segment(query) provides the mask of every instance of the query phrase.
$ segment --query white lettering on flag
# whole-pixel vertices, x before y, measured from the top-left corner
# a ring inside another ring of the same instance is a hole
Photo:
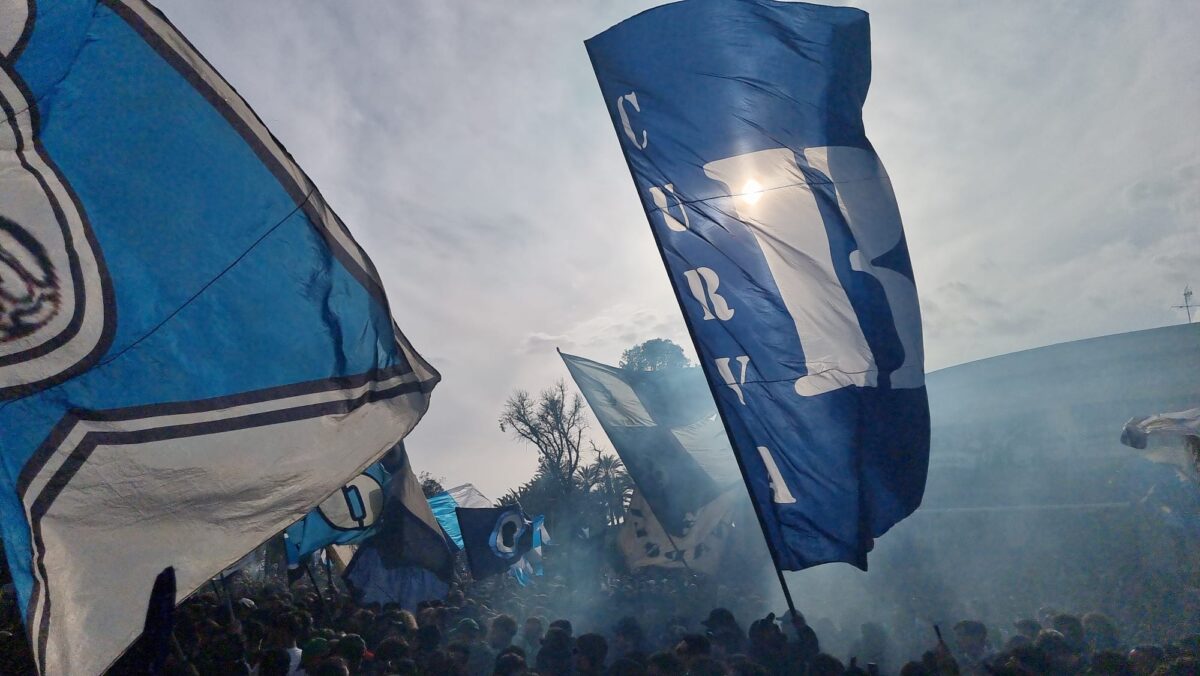
[[[795,503],[796,499],[791,493],[769,449],[763,446],[758,446],[757,449],[762,459],[767,470],[774,503],[787,504]]]
[[[753,152],[707,163],[703,168],[708,176],[725,184],[733,198],[734,216],[749,228],[757,240],[787,309],[794,322],[809,372],[795,382],[795,391],[802,396],[813,396],[852,385],[873,386],[876,382],[876,366],[855,312],[835,270],[827,231],[814,194],[796,161],[793,150],[781,148]]]
[[[746,404],[743,393],[740,386],[745,384],[747,370],[750,359],[745,355],[736,357],[736,361],[740,366],[740,376],[736,380],[730,365],[731,358],[719,358],[715,360],[715,364],[724,381],[736,394],[742,406]]]

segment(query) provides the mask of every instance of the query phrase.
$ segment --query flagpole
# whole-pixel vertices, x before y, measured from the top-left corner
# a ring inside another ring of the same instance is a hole
[[[325,598],[321,591],[317,580],[311,569],[310,561],[306,560],[304,564],[305,570],[310,581],[313,585],[321,606],[322,614],[328,619],[330,616],[326,607]]]
[[[651,215],[646,212],[646,218],[672,289],[700,363],[717,406],[717,410],[728,439],[733,448],[735,438],[720,402],[718,392],[712,391],[713,375],[702,357],[700,346],[692,320],[685,308],[687,307],[676,278],[670,274],[671,269],[659,231],[655,226]],[[740,454],[735,447],[734,456],[743,479],[766,543],[788,607],[795,617],[796,611],[791,594],[779,563],[779,557],[767,533],[766,522],[759,504],[752,490],[748,472]],[[640,198],[641,193],[637,181],[638,174],[633,167],[626,145],[619,141],[620,148],[635,189]],[[594,72],[599,73],[590,49],[586,49]],[[617,129],[617,137],[621,139],[621,131]],[[600,86],[598,75],[596,83]],[[605,101],[606,109],[609,102]]]

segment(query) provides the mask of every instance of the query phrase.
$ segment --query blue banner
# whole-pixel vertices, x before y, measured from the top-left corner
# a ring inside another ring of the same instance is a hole
[[[887,174],[866,137],[861,114],[870,79],[868,15],[857,9],[766,1],[688,0],[648,10],[587,41],[587,47],[622,149],[778,565],[793,570],[840,560],[864,568],[872,541],[919,506],[928,463],[929,428],[920,317],[914,280],[897,206]]]
[[[157,10],[142,0],[5,2],[0,39],[0,109],[0,310],[0,532],[40,673],[100,674],[140,632],[147,597],[158,573],[173,565],[180,599],[299,518],[390,449],[422,417],[438,375],[412,348],[395,325],[376,269],[311,182],[241,97]]]
[[[300,521],[287,528],[284,534],[287,559],[289,566],[295,566],[313,553],[327,546],[337,544],[346,545],[359,543],[375,533],[384,504],[384,491],[390,476],[380,461],[368,467],[365,471],[321,503]]]

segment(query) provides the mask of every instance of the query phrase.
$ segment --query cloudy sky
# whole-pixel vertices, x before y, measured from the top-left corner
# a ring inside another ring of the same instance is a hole
[[[656,2],[534,0],[442,1],[158,0],[157,4],[246,98],[317,183],[380,268],[400,327],[443,375],[428,416],[409,439],[414,464],[454,483],[472,482],[494,498],[532,474],[535,453],[503,435],[495,421],[512,388],[539,389],[567,375],[553,348],[615,363],[624,348],[654,336],[688,340],[581,42]],[[856,3],[872,15],[874,79],[865,114],[868,133],[891,174],[904,219],[924,313],[927,363],[933,369],[1029,347],[1180,322],[1181,290],[1189,282],[1200,291],[1200,121],[1200,4],[1190,0],[973,3],[889,0]]]

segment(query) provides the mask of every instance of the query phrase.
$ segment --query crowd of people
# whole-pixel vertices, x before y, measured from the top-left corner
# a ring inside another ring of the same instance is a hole
[[[572,602],[548,583],[540,589],[518,589],[507,579],[452,590],[445,599],[425,601],[412,612],[395,605],[358,605],[340,588],[277,584],[237,584],[195,595],[176,610],[172,644],[162,673],[174,675],[340,676],[433,675],[462,676],[640,676],[904,675],[1046,674],[1179,675],[1200,673],[1200,634],[1187,634],[1188,628],[1156,645],[1125,645],[1120,627],[1100,613],[1073,615],[1045,608],[1004,628],[973,620],[961,620],[943,630],[931,626],[923,654],[904,654],[905,639],[881,623],[863,623],[848,648],[837,649],[820,635],[836,629],[826,621],[809,624],[801,614],[783,613],[741,617],[724,606],[692,616],[663,589],[641,589],[643,611],[609,620],[604,613],[585,612],[583,618],[559,617],[553,610]],[[0,633],[0,670],[6,674],[34,673],[20,626],[6,626]],[[111,669],[110,674],[146,673],[143,658],[135,649]],[[689,593],[687,607],[705,599],[705,593]]]

